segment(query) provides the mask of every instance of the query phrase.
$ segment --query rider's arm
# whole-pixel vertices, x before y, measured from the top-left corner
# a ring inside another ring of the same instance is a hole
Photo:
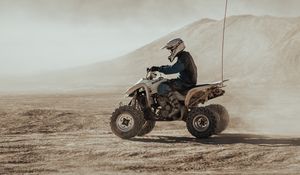
[[[178,73],[184,70],[185,66],[184,68],[184,64],[178,61],[176,63],[171,66],[167,65],[168,66],[162,66],[159,68],[159,72],[161,72],[165,74],[173,74]]]

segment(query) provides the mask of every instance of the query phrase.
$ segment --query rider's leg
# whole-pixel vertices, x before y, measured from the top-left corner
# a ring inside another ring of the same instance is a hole
[[[158,87],[157,91],[158,89],[158,95],[165,96],[167,96],[169,93],[170,92],[172,91],[171,87],[166,83],[161,83]]]
[[[172,89],[168,83],[161,83],[158,87],[158,94],[163,96],[167,96],[170,102],[173,107],[173,109],[169,115],[169,117],[172,117],[179,112],[180,112],[180,105],[178,100],[175,95],[172,91]]]
[[[169,117],[173,117],[178,113],[180,112],[180,104],[177,98],[173,92],[169,92],[168,97],[170,101],[171,105],[172,103],[173,109],[172,111],[169,115]]]

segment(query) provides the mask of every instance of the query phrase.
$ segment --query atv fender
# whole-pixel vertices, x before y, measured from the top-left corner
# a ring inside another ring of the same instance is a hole
[[[188,92],[185,99],[185,106],[188,107],[197,105],[200,101],[201,102],[203,103],[208,100],[209,89],[208,87],[210,86],[205,86],[207,87],[197,87],[190,90]],[[197,96],[197,97],[198,100],[193,102],[192,103],[192,98]]]
[[[148,107],[151,107],[152,102],[150,96],[150,90],[145,83],[140,83],[138,84],[137,84],[130,88],[125,92],[128,97],[132,97],[136,91],[137,91],[142,88],[146,92],[147,104]]]

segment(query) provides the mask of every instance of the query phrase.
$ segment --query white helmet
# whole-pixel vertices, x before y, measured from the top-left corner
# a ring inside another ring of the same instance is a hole
[[[166,48],[167,49],[171,51],[171,55],[167,58],[171,61],[169,62],[173,62],[176,56],[179,52],[184,50],[185,48],[185,46],[183,40],[179,38],[175,38],[177,39],[174,39],[168,42],[162,49]]]

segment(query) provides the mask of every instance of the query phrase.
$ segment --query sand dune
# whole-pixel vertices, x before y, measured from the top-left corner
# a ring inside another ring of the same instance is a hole
[[[0,90],[34,90],[43,89],[47,90],[54,89],[58,90],[67,89],[88,89],[109,86],[123,85],[128,86],[135,82],[145,74],[145,69],[153,65],[170,64],[166,58],[168,55],[168,51],[159,49],[169,40],[176,37],[182,37],[186,42],[187,50],[191,52],[195,59],[199,70],[199,75],[198,82],[208,82],[220,79],[221,63],[220,57],[221,53],[221,45],[222,21],[217,21],[209,19],[202,19],[173,32],[166,36],[156,40],[128,54],[110,61],[102,62],[91,65],[64,70],[55,72],[51,72],[30,77],[23,77],[17,80],[10,79],[6,77],[0,77],[1,85]],[[281,86],[299,86],[300,63],[299,58],[300,53],[299,49],[300,43],[300,18],[282,18],[266,16],[255,16],[246,15],[242,16],[233,16],[228,18],[226,28],[224,69],[225,67],[225,77],[230,79],[230,87],[249,86],[268,86],[272,85]]]
[[[227,21],[225,45],[225,77],[231,79],[232,86],[259,85],[270,83],[278,85],[285,83],[299,83],[298,77],[299,71],[299,56],[300,52],[298,49],[300,42],[300,18],[279,18],[266,16],[262,17],[250,16],[230,16]],[[151,43],[127,55],[109,62],[101,63],[86,67],[80,70],[96,77],[96,81],[102,84],[129,84],[144,75],[146,67],[153,65],[169,64],[166,58],[168,51],[159,49],[169,40],[176,37],[182,37],[186,42],[187,50],[191,52],[194,57],[199,68],[199,82],[206,82],[220,79],[220,67],[222,21],[216,21],[208,19],[204,19],[196,22],[185,27]]]

